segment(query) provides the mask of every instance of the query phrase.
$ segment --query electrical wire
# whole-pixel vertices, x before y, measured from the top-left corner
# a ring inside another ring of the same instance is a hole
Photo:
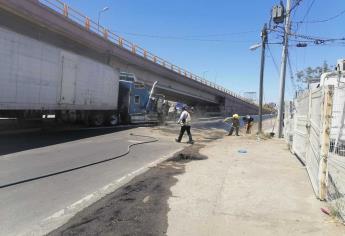
[[[208,37],[215,37],[239,35],[247,34],[256,32],[257,33],[261,31],[257,30],[249,30],[251,31],[234,32],[218,34],[197,35],[183,36],[160,35],[146,34],[137,33],[133,32],[129,32],[113,31],[120,34],[124,34],[133,36],[138,37],[154,38],[158,39],[169,40],[176,40],[191,41],[212,42],[222,42],[243,43],[250,43],[253,41],[247,41],[239,40],[239,41],[227,39],[213,38],[213,39]]]
[[[335,38],[329,38],[320,36],[316,36],[304,35],[292,32],[290,32],[287,34],[296,38],[301,38],[306,40],[310,40],[307,42],[312,42],[319,41],[323,42],[324,41],[345,41],[345,37]],[[270,30],[273,31],[277,33],[278,33],[282,34],[278,36],[283,37],[284,32],[279,30],[274,29]],[[289,39],[290,41],[294,39]]]
[[[301,22],[305,21],[305,20],[309,14],[315,2],[315,0],[313,0],[309,6],[304,16],[305,17],[303,17]],[[301,24],[297,24],[296,32],[298,32],[299,26]]]
[[[0,185],[0,189],[7,188],[13,186],[14,186],[25,183],[32,182],[37,180],[46,178],[70,172],[88,167],[111,161],[125,156],[129,154],[132,147],[139,145],[151,143],[156,142],[159,140],[150,136],[142,135],[137,135],[132,133],[129,135],[137,137],[150,138],[151,140],[139,142],[137,143],[133,143],[127,146],[127,151],[122,154],[112,157],[98,161],[87,164],[86,164],[71,168],[60,171],[54,172],[47,174],[35,177],[22,180],[6,184]]]
[[[294,36],[296,38],[300,38],[316,42],[316,43],[319,42],[319,43],[337,41],[345,41],[345,37],[337,38],[330,38],[314,36],[303,35],[290,32],[289,35]]]
[[[291,41],[304,42],[308,42],[316,44],[322,44],[327,42],[331,42],[344,41],[345,43],[345,37],[335,38],[329,38],[320,36],[316,36],[304,35],[292,32],[289,32],[288,35],[292,36],[296,39],[288,39]],[[277,33],[284,34],[284,32],[277,30],[271,30]],[[298,40],[298,38],[304,39],[304,41]],[[283,35],[280,35],[278,36],[283,37]]]
[[[287,58],[289,70],[291,83],[295,93],[296,89],[297,91],[297,89],[294,79],[294,75],[293,70],[291,65],[290,52],[287,53]]]
[[[298,6],[299,6],[299,4],[303,1],[301,0],[296,0],[296,3],[290,8],[289,13],[290,15],[292,11]]]
[[[280,75],[280,73],[278,65],[273,55],[269,46],[268,44],[267,47],[267,48],[270,54],[270,56],[272,60],[275,67],[276,71],[279,77]]]
[[[302,22],[306,19],[310,12],[315,2],[315,0],[313,0],[309,6],[302,20]]]
[[[247,31],[235,32],[216,34],[197,35],[175,36],[167,35],[160,35],[144,34],[140,33],[128,32],[115,31],[115,32],[125,34],[133,35],[138,36],[153,37],[173,39],[192,39],[197,38],[195,39],[202,38],[215,37],[222,36],[226,36],[241,35],[251,33],[258,33],[261,31],[259,30],[249,30]]]
[[[294,22],[299,24],[308,23],[312,23],[310,24],[317,23],[322,23],[330,21],[335,19],[345,14],[345,9],[341,11],[337,14],[328,18],[320,20],[303,21],[296,22]]]

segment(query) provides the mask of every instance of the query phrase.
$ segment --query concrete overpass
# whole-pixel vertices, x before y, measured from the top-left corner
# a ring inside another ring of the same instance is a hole
[[[155,55],[113,33],[104,27],[98,25],[89,18],[65,4],[59,0],[0,0],[0,26],[13,31],[62,48],[91,58],[110,65],[120,71],[130,72],[135,74],[138,79],[150,85],[155,81],[159,81],[159,93],[165,94],[168,99],[182,101],[195,106],[206,107],[228,113],[253,114],[257,114],[258,110],[257,105],[223,87],[210,82]]]

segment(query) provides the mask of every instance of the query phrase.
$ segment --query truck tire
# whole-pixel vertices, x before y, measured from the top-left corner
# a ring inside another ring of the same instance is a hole
[[[114,115],[110,115],[108,121],[108,123],[110,126],[114,126],[118,124],[119,123],[119,119],[117,114],[112,114]]]
[[[92,125],[97,127],[103,125],[105,120],[104,115],[103,113],[97,113],[91,116],[91,123]]]

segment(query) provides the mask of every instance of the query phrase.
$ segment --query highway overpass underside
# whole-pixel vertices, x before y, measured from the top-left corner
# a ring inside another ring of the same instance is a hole
[[[216,107],[221,111],[226,113],[257,114],[257,106],[246,102],[214,88],[207,86],[168,69],[150,61],[116,45],[94,33],[89,32],[83,27],[75,23],[61,15],[44,7],[34,0],[18,1],[20,0],[0,0],[0,26],[20,34],[90,58],[105,64],[111,65],[115,70],[134,73],[139,80],[144,82],[148,85],[152,85],[155,81],[159,81],[158,88],[158,92],[166,95],[168,99],[181,101],[193,105],[197,105],[203,107]]]
[[[100,52],[60,34],[32,22],[28,21],[24,18],[15,15],[0,8],[0,26],[6,29],[42,42],[82,55],[105,64],[109,64],[117,70],[134,73],[139,80],[145,82],[148,86],[152,85],[155,81],[159,81],[159,86],[162,88],[166,88],[165,91],[169,91],[169,97],[179,98],[183,98],[183,102],[204,102],[213,104],[217,103],[216,96],[206,92],[204,92],[191,86],[181,84],[179,80],[184,79],[179,76],[174,81],[157,73],[153,72],[147,69],[155,70],[155,68],[142,69],[127,58],[119,58],[106,52]],[[143,68],[146,65],[142,65]]]

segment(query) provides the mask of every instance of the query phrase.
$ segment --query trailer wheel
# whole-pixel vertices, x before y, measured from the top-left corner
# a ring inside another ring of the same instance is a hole
[[[104,119],[104,114],[100,113],[98,113],[94,114],[91,118],[91,122],[93,126],[99,126],[103,125],[105,120]]]
[[[119,121],[118,116],[119,115],[114,114],[109,117],[109,121],[108,122],[110,126],[114,126],[117,125]]]

